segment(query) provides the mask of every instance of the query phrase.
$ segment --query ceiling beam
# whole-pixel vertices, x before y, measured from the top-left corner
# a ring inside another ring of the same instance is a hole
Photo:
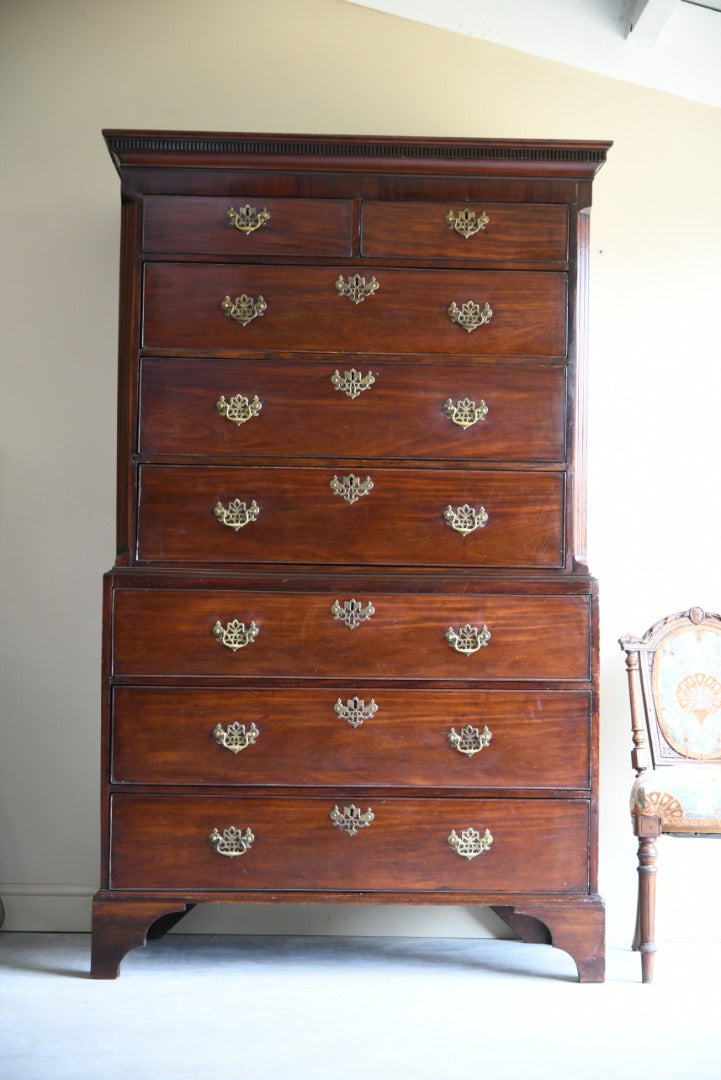
[[[627,38],[631,43],[647,46],[655,45],[680,0],[636,0],[632,15]]]

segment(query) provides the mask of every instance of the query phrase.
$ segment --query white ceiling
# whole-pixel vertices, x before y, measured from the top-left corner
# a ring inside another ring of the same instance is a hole
[[[486,41],[554,61],[721,108],[721,0],[345,0],[350,3]]]

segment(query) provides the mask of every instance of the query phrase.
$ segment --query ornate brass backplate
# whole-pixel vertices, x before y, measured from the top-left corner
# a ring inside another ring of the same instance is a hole
[[[246,395],[238,394],[233,395],[227,402],[223,394],[215,403],[219,414],[238,426],[242,425],[252,418],[257,417],[262,408],[262,403],[256,394],[250,401]]]
[[[457,632],[452,627],[448,627],[445,633],[445,639],[451,648],[460,653],[469,656],[486,646],[491,637],[490,632],[485,624],[479,628],[469,624],[461,625]]]
[[[488,408],[485,402],[481,399],[477,404],[475,400],[465,397],[455,402],[450,398],[445,401],[442,406],[444,413],[449,420],[464,430],[474,425],[479,421],[483,421],[488,413]]]
[[[248,746],[254,744],[261,732],[253,722],[248,727],[238,721],[229,723],[225,729],[219,722],[213,730],[213,737],[219,745],[235,754],[237,754]]]
[[[372,295],[381,287],[374,275],[368,282],[362,275],[356,274],[348,277],[348,280],[344,279],[343,275],[339,275],[335,282],[335,288],[339,295],[347,298],[352,302],[357,305]]]
[[[451,208],[445,216],[445,220],[451,230],[468,239],[480,231],[485,230],[485,226],[491,221],[486,211],[477,212],[466,208],[457,213]]]
[[[333,707],[336,714],[339,718],[345,720],[351,727],[356,728],[360,726],[364,721],[373,717],[378,710],[375,700],[371,698],[367,705],[364,700],[354,696],[343,703],[341,698],[337,699]]]
[[[482,731],[469,724],[462,728],[459,733],[452,726],[447,734],[447,742],[460,753],[466,756],[471,757],[489,745],[492,738],[492,734],[488,727],[484,726]]]
[[[364,376],[355,367],[348,370],[344,371],[342,376],[337,369],[331,377],[331,382],[337,391],[341,391],[352,400],[356,399],[360,394],[369,389],[375,383],[375,377],[370,371]]]
[[[224,627],[219,620],[213,626],[212,633],[217,641],[234,652],[252,643],[258,636],[260,629],[253,621],[247,626],[237,619],[233,619]]]
[[[220,523],[236,531],[255,521],[259,516],[260,508],[254,499],[249,505],[239,499],[233,499],[226,508],[219,500],[214,507],[214,514]]]
[[[350,506],[366,495],[373,489],[374,484],[370,476],[366,476],[365,481],[351,473],[343,476],[339,479],[337,475],[334,475],[329,485],[333,493],[343,498]]]
[[[447,311],[451,322],[460,326],[469,333],[490,322],[494,311],[486,301],[482,307],[477,303],[471,300],[463,302],[459,308],[454,299],[448,307]]]
[[[221,307],[226,316],[231,318],[244,326],[248,325],[252,320],[263,315],[267,309],[267,303],[262,295],[255,299],[244,293],[232,300],[227,294],[221,302]]]
[[[334,825],[344,831],[350,836],[355,836],[360,829],[369,826],[374,819],[375,815],[370,807],[364,812],[353,804],[343,807],[342,812],[336,803],[329,816]]]
[[[355,599],[345,600],[342,604],[337,599],[331,607],[331,612],[335,619],[340,621],[351,630],[357,628],[361,623],[370,619],[375,612],[375,609],[371,601],[364,605],[359,601]]]
[[[445,522],[450,528],[464,536],[468,535],[477,529],[484,527],[488,520],[488,514],[483,506],[475,508],[466,503],[457,507],[447,506],[442,515]]]
[[[226,211],[226,215],[231,225],[246,235],[248,235],[266,224],[270,219],[270,214],[267,208],[258,209],[248,204],[237,209],[237,212],[232,206]]]
[[[461,831],[460,836],[453,829],[447,839],[449,846],[459,855],[470,860],[487,851],[493,842],[493,836],[487,828],[482,836],[479,831],[470,827]]]
[[[256,837],[249,827],[243,831],[235,826],[229,826],[221,833],[217,828],[213,829],[208,838],[209,842],[218,854],[230,858],[234,858],[244,855],[251,847]]]

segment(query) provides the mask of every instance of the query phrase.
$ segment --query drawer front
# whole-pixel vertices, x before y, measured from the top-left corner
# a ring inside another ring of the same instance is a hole
[[[586,788],[589,784],[590,738],[590,697],[585,691],[544,692],[431,690],[423,692],[370,687],[359,693],[335,685],[324,689],[236,689],[170,688],[123,686],[113,690],[112,779],[115,783],[267,786],[380,787],[484,788]]]
[[[565,273],[397,270],[380,267],[285,267],[159,263],[145,265],[144,347],[233,351],[255,349],[396,352],[454,353],[460,355],[563,357],[566,351],[566,277]],[[469,332],[449,318],[448,307],[454,302],[459,310],[469,302],[492,309],[490,321]],[[379,289],[359,304],[338,293],[335,284],[340,276],[345,283],[360,272],[368,286],[375,277]],[[246,325],[226,314],[221,306],[227,296],[230,303],[243,296],[250,298],[252,309],[240,317],[251,319]]]
[[[154,358],[142,361],[140,404],[139,449],[142,454],[195,454],[288,457],[352,457],[486,459],[513,461],[563,461],[565,451],[565,369],[561,367],[515,367],[388,363],[354,363],[354,356],[337,364]]]
[[[565,205],[382,202],[368,201],[362,206],[362,253],[369,258],[399,257],[465,259],[480,262],[507,260],[548,260],[565,261],[568,256],[568,211]]]
[[[342,200],[272,199],[247,194],[236,197],[144,196],[143,250],[154,253],[190,253],[247,256],[297,254],[343,257],[352,254],[352,202]]]
[[[298,468],[148,466],[142,466],[137,555],[140,562],[350,564],[355,565],[560,567],[563,561],[563,474],[437,470]]]
[[[198,676],[373,679],[554,680],[585,680],[589,678],[590,604],[588,596],[462,595],[371,593],[290,593],[234,590],[148,589],[116,589],[113,616],[114,673],[119,676]],[[491,636],[484,646],[484,625]],[[477,651],[459,652],[458,647]]]
[[[434,892],[527,893],[581,893],[588,890],[586,855],[589,838],[588,804],[584,801],[375,798],[352,797],[340,790],[323,798],[293,797],[244,797],[115,795],[112,800],[111,887],[116,889],[287,890],[425,890]],[[354,806],[370,821],[352,836],[330,818],[336,806],[340,817]],[[472,851],[474,837],[461,835],[471,829],[491,842],[488,849],[469,859],[458,853],[448,841],[453,834]],[[229,830],[239,830],[244,840],[236,846],[246,851],[236,856],[220,854],[211,840],[227,851],[234,839]]]

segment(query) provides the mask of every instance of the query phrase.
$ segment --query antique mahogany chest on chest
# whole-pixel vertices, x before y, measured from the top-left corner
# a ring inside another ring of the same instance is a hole
[[[597,591],[585,560],[584,357],[588,219],[592,182],[610,143],[274,136],[111,131],[104,135],[122,180],[117,561],[105,580],[101,887],[93,904],[93,976],[114,977],[124,953],[170,926],[197,902],[363,902],[489,905],[526,940],[552,943],[573,955],[582,981],[603,979],[604,912],[597,890]]]

